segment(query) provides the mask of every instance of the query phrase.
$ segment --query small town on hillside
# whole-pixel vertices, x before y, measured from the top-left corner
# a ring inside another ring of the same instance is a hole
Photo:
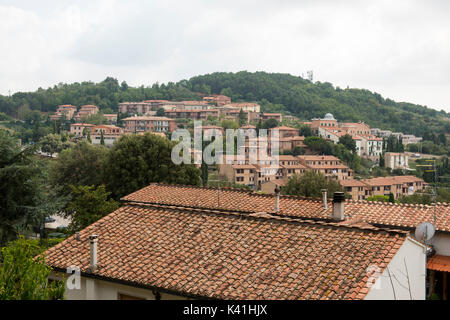
[[[0,51],[2,76],[0,80],[0,306],[7,308],[9,300],[47,300],[53,313],[54,301],[67,300],[65,311],[79,310],[89,317],[95,314],[78,307],[79,301],[114,301],[101,310],[119,308],[128,312],[142,305],[151,317],[160,310],[166,318],[280,318],[283,312],[300,315],[309,302],[316,312],[328,309],[337,314],[337,303],[331,308],[318,308],[315,300],[335,300],[354,309],[352,301],[389,300],[417,300],[439,304],[449,298],[450,248],[450,115],[445,68],[448,61],[448,48],[441,44],[445,32],[450,30],[448,5],[411,0],[406,18],[404,5],[306,2],[240,4],[149,2],[91,0],[89,4],[33,3],[26,1],[0,6],[0,24],[15,34],[3,33],[11,49]],[[139,301],[130,309],[117,300]]]
[[[141,134],[147,132],[167,137],[178,128],[187,128],[192,125],[192,120],[203,120],[202,130],[219,130],[223,132],[229,125],[246,129],[256,129],[258,125],[270,123],[274,125],[268,131],[279,130],[279,168],[264,173],[266,166],[271,164],[270,158],[261,159],[257,165],[249,165],[249,153],[260,151],[251,149],[249,140],[243,148],[244,160],[224,155],[223,164],[218,164],[215,172],[210,172],[229,185],[239,185],[246,186],[258,191],[273,193],[276,187],[281,187],[286,185],[290,177],[309,171],[319,172],[327,178],[338,181],[350,199],[363,200],[376,196],[388,196],[392,194],[395,199],[423,191],[428,184],[423,180],[411,174],[412,170],[409,166],[409,159],[420,158],[420,154],[386,151],[386,140],[391,137],[398,139],[403,146],[420,143],[421,137],[372,128],[363,122],[351,123],[339,122],[329,113],[320,118],[302,122],[292,116],[275,113],[262,112],[259,104],[252,102],[244,102],[232,103],[230,98],[224,95],[210,95],[198,101],[184,101],[150,100],[139,102],[123,102],[118,104],[118,114],[102,114],[105,124],[95,125],[81,121],[99,113],[99,108],[92,105],[79,106],[59,105],[55,114],[50,115],[50,119],[55,122],[63,119],[70,124],[70,134],[77,138],[88,137],[92,143],[110,146],[123,134]],[[348,135],[354,142],[356,154],[360,157],[371,161],[374,166],[380,166],[380,159],[384,158],[384,167],[391,172],[400,172],[401,174],[375,178],[355,179],[355,172],[336,156],[317,153],[304,143],[306,137],[299,134],[302,127],[308,127],[310,134],[338,144],[341,137]],[[271,155],[270,142],[267,147],[267,154]],[[293,155],[293,150],[301,154]],[[289,128],[289,124],[298,126]],[[118,118],[121,123],[118,127]]]

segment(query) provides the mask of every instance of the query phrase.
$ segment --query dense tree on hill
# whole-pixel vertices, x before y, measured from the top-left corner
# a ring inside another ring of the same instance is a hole
[[[262,124],[262,129],[269,129],[277,127],[279,124],[277,120],[272,118],[265,120]]]
[[[55,153],[60,152],[63,148],[63,143],[61,137],[61,135],[57,134],[48,134],[39,141],[41,146],[41,151],[49,154],[52,155]]]
[[[171,158],[171,152],[172,148],[176,143],[168,140],[159,136],[148,133],[144,135],[125,135],[120,138],[109,151],[103,170],[105,183],[108,191],[112,192],[116,199],[133,192],[148,185],[153,182],[160,182],[193,185],[201,185],[200,170],[192,164],[185,164],[175,165]]]
[[[151,86],[131,87],[124,82],[119,85],[116,79],[109,77],[99,83],[87,82],[68,84],[61,83],[47,89],[40,88],[34,92],[17,92],[10,97],[0,96],[0,112],[22,119],[31,110],[54,112],[59,104],[72,104],[78,106],[85,104],[96,104],[101,110],[108,108],[117,111],[118,103],[126,101],[139,101],[151,99],[184,100],[198,100],[203,95],[212,93],[229,95],[234,101],[256,101],[260,103],[263,111],[287,112],[304,120],[322,116],[330,111],[339,121],[364,121],[371,126],[421,136],[428,130],[437,136],[450,131],[449,114],[444,111],[439,111],[418,105],[403,102],[399,103],[363,89],[341,89],[326,82],[313,83],[300,77],[287,74],[242,71],[235,73],[214,73],[194,77],[188,80],[182,80],[177,83],[160,84],[156,83]]]
[[[164,108],[159,108],[156,113],[156,116],[163,117],[161,116],[165,116],[165,112]]]
[[[357,152],[356,151],[356,143],[352,136],[348,134],[345,134],[339,138],[339,143],[344,145],[345,147],[353,153]]]
[[[205,84],[210,86],[212,93],[226,92],[234,100],[248,100],[250,94],[257,101],[281,105],[288,111],[304,120],[322,116],[330,111],[339,121],[356,121],[361,120],[372,126],[421,136],[427,127],[436,132],[445,132],[445,127],[449,123],[442,117],[449,117],[445,111],[439,111],[421,106],[408,103],[397,103],[378,94],[367,90],[355,89],[340,89],[329,83],[311,82],[302,78],[286,74],[259,72],[243,72],[229,73],[218,72],[194,77],[189,80],[189,87]]]
[[[314,134],[310,126],[304,125],[302,125],[299,130],[299,135],[302,136],[306,137],[313,136]]]

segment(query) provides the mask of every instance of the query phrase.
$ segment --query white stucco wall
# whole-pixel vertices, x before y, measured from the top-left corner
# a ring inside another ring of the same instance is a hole
[[[434,237],[431,239],[431,243],[436,251],[436,254],[440,255],[449,256],[450,256],[450,234],[448,234],[436,233]]]
[[[153,295],[152,290],[144,289],[126,285],[91,278],[81,277],[80,282],[80,289],[69,289],[66,284],[65,298],[68,300],[116,300],[119,298],[119,294],[124,294],[130,296],[137,297],[149,300],[154,300],[155,296]],[[186,297],[169,294],[160,292],[161,300],[186,300]],[[55,273],[49,278],[61,280],[62,278],[62,273]],[[63,276],[67,278],[68,274]]]
[[[366,296],[364,300],[411,300],[424,300],[426,293],[426,256],[424,247],[414,240],[408,238],[391,261],[380,277],[376,281]],[[407,276],[409,276],[409,282]]]

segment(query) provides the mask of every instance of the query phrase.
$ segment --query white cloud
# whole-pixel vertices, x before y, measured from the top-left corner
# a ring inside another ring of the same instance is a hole
[[[342,87],[366,88],[393,99],[418,103],[450,111],[450,105],[447,92],[450,85],[450,24],[448,20],[450,6],[447,1],[363,1],[350,0],[338,1],[229,1],[225,2],[207,1],[80,1],[39,1],[0,1],[0,36],[7,49],[0,51],[0,92],[30,90],[58,83],[89,80],[100,81],[110,75],[126,81],[132,85],[149,85],[155,82],[176,81],[196,75],[216,71],[263,70],[271,72],[284,72],[300,75],[310,69],[314,70],[316,80],[329,82]]]

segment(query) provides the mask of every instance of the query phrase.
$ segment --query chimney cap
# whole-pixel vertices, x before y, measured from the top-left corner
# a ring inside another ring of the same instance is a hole
[[[90,235],[89,237],[90,241],[97,240],[98,239],[98,235],[92,234],[94,235]]]
[[[333,196],[333,202],[341,202],[345,201],[345,196],[344,192],[335,192]]]

